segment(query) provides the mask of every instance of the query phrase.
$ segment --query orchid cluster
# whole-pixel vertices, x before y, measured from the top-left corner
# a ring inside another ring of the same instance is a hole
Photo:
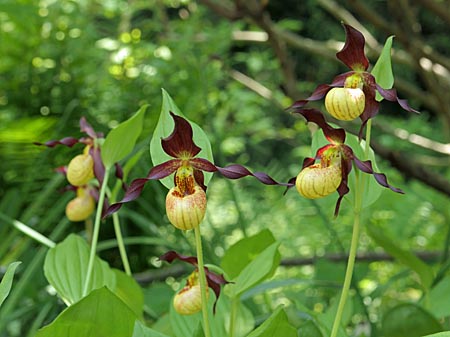
[[[287,109],[303,116],[307,121],[317,124],[326,138],[330,143],[318,149],[314,158],[306,158],[303,163],[303,167],[297,177],[290,180],[302,196],[311,199],[324,197],[336,191],[339,195],[334,214],[338,214],[342,198],[349,192],[348,177],[354,163],[356,168],[366,173],[372,174],[379,184],[398,193],[404,193],[399,189],[388,184],[385,174],[374,172],[371,161],[362,161],[356,157],[353,151],[349,146],[344,144],[346,136],[345,130],[341,128],[335,128],[326,122],[325,118],[320,110],[312,108],[306,108],[307,103],[321,99],[325,96],[325,107],[328,113],[338,120],[347,121],[353,120],[359,117],[362,122],[358,138],[362,139],[362,132],[368,121],[379,112],[379,102],[376,98],[376,92],[384,98],[390,101],[395,101],[405,110],[411,112],[418,112],[409,106],[406,100],[399,99],[395,89],[386,89],[377,83],[374,75],[368,72],[369,62],[364,52],[365,39],[361,33],[351,26],[344,24],[346,35],[346,41],[343,48],[335,56],[352,70],[335,77],[331,84],[320,84],[308,98],[296,101]]]
[[[100,155],[100,139],[103,139],[103,134],[96,132],[83,116],[80,120],[80,130],[87,135],[78,139],[73,137],[66,137],[60,140],[52,140],[45,143],[34,143],[37,145],[44,145],[52,148],[58,145],[63,145],[68,147],[72,147],[76,144],[80,143],[85,145],[83,152],[72,158],[68,165],[56,169],[56,171],[65,175],[70,185],[65,190],[72,190],[76,192],[76,197],[67,204],[65,212],[68,219],[75,222],[83,221],[89,218],[93,213],[95,209],[96,201],[98,201],[98,185],[103,179],[105,170]]]

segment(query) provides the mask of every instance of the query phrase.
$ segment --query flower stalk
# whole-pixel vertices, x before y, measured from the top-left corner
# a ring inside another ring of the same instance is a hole
[[[194,227],[196,246],[199,277],[200,288],[201,292],[202,308],[203,324],[203,328],[205,337],[211,337],[210,331],[209,320],[209,316],[207,302],[207,294],[208,288],[206,285],[206,276],[204,266],[202,244],[201,237],[200,226]]]

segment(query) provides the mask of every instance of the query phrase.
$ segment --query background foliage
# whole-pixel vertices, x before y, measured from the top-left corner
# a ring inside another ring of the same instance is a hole
[[[71,195],[60,193],[65,183],[52,169],[66,164],[79,149],[58,148],[50,150],[34,146],[32,142],[78,135],[78,120],[83,115],[97,130],[106,132],[145,104],[149,104],[138,148],[143,153],[128,179],[146,175],[151,163],[147,148],[161,108],[161,88],[167,90],[187,117],[201,126],[211,139],[216,164],[238,163],[263,171],[282,181],[298,174],[304,156],[311,156],[311,133],[303,120],[284,111],[292,100],[307,97],[318,83],[329,83],[335,75],[346,70],[333,58],[344,38],[341,19],[363,31],[372,65],[387,37],[395,34],[393,60],[396,88],[422,115],[410,116],[395,106],[383,102],[380,115],[374,120],[374,150],[380,155],[378,167],[389,176],[390,182],[406,191],[403,197],[387,191],[365,214],[352,306],[347,317],[355,335],[394,336],[387,314],[404,302],[425,307],[445,330],[449,328],[447,300],[450,232],[449,194],[450,72],[449,8],[445,1],[319,1],[212,1],[168,0],[136,1],[5,0],[0,3],[0,229],[0,263],[2,275],[10,262],[21,261],[10,296],[0,310],[0,336],[33,336],[39,327],[49,323],[63,308],[44,278],[42,267],[47,249],[18,232],[9,219],[16,219],[59,242],[70,233],[86,233],[82,224],[69,222],[64,216],[64,208]],[[282,264],[271,282],[243,296],[259,324],[280,304],[286,305],[290,321],[304,333],[314,328],[307,318],[332,312],[342,279],[351,230],[349,208],[344,200],[339,218],[332,220],[335,198],[313,201],[301,199],[296,193],[258,184],[252,178],[231,182],[216,176],[210,181],[208,210],[204,226],[206,262],[218,264],[230,245],[267,227],[281,243]],[[170,226],[164,212],[165,187],[153,182],[144,190],[144,197],[120,211],[134,274],[144,288],[147,321],[151,323],[169,310],[167,302],[185,270],[178,266],[161,268],[157,257],[174,246],[187,254],[194,253],[192,240]],[[114,242],[112,226],[107,222],[101,232],[100,256],[116,268],[122,268]],[[388,245],[394,241],[396,248],[419,255],[433,270],[432,288],[424,288],[414,264]]]

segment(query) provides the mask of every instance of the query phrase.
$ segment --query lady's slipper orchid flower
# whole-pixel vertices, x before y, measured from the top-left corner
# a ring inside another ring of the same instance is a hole
[[[91,216],[95,209],[96,201],[93,194],[95,194],[91,187],[84,186],[86,187],[77,187],[76,192],[77,196],[69,202],[66,206],[65,212],[68,219],[74,222],[83,221],[87,219]]]
[[[317,150],[315,158],[306,158],[303,163],[303,167],[298,176],[290,181],[295,184],[298,191],[302,196],[312,199],[323,197],[337,191],[339,195],[335,209],[335,217],[338,213],[342,199],[349,191],[348,182],[348,176],[352,169],[352,162],[359,170],[373,175],[375,179],[381,186],[386,187],[397,193],[403,193],[402,190],[394,187],[389,184],[385,175],[373,171],[371,160],[363,161],[359,160],[354,153],[351,147],[345,144],[346,132],[341,128],[334,128],[328,124],[320,111],[316,109],[303,109],[297,112],[302,115],[308,122],[313,122],[321,128],[326,138],[330,143]],[[317,159],[321,161],[316,164]]]
[[[346,35],[346,41],[344,47],[336,55],[338,59],[352,70],[335,77],[331,84],[320,84],[309,97],[303,100],[299,100],[292,104],[289,110],[301,113],[305,105],[310,101],[321,100],[325,95],[325,105],[328,112],[337,119],[342,120],[352,120],[360,116],[362,122],[360,136],[363,129],[368,120],[376,115],[379,110],[379,103],[376,99],[376,92],[389,101],[395,101],[405,110],[411,112],[418,112],[409,106],[406,100],[398,98],[397,93],[395,89],[385,89],[376,83],[375,77],[367,71],[369,67],[369,62],[364,52],[365,40],[363,35],[356,29],[344,23]]]
[[[203,172],[220,172],[225,178],[236,179],[248,176],[253,176],[261,182],[268,185],[278,185],[289,186],[291,184],[279,183],[265,173],[259,172],[253,173],[241,165],[233,164],[222,168],[203,158],[196,157],[201,150],[193,141],[193,131],[189,121],[170,112],[175,124],[173,132],[166,138],[160,139],[163,151],[173,158],[152,168],[146,177],[132,181],[122,200],[110,206],[105,215],[109,215],[119,210],[123,203],[129,202],[139,197],[144,187],[145,183],[151,180],[158,180],[175,173],[174,182],[175,186],[169,191],[166,200],[166,209],[169,220],[175,227],[185,230],[195,228],[202,221],[206,207],[206,198]]]
[[[169,251],[160,257],[159,259],[171,263],[177,259],[188,263],[197,268],[188,278],[186,286],[174,297],[174,304],[176,311],[182,314],[192,314],[200,310],[201,310],[201,297],[200,288],[198,282],[198,265],[197,258],[193,256],[185,256],[173,251]],[[221,286],[232,282],[227,281],[222,274],[220,275],[210,271],[207,267],[204,267],[207,282],[207,286],[212,289],[216,297],[213,307],[213,312],[215,313],[216,306],[221,290]]]

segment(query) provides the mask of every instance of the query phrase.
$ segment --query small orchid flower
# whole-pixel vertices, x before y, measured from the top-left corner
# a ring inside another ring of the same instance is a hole
[[[334,128],[327,123],[322,113],[316,109],[303,109],[297,112],[302,115],[308,122],[313,122],[321,128],[326,138],[330,143],[318,149],[314,158],[305,158],[302,169],[296,178],[291,179],[291,183],[295,183],[298,192],[303,196],[310,199],[314,199],[324,197],[336,191],[339,195],[335,209],[335,216],[339,215],[338,214],[342,198],[349,192],[348,181],[348,176],[352,169],[352,163],[360,170],[365,173],[372,174],[377,182],[382,186],[388,188],[397,193],[403,193],[402,190],[394,187],[389,184],[385,175],[381,173],[374,172],[371,161],[362,161],[356,157],[351,147],[344,144],[346,136],[345,130],[341,128]]]
[[[198,265],[197,258],[193,256],[185,256],[173,251],[169,251],[160,257],[159,259],[170,263],[177,259],[193,265],[196,269],[190,275],[187,280],[186,286],[181,289],[174,297],[174,307],[177,312],[184,315],[193,314],[201,310],[202,305],[201,300],[201,293],[198,276]],[[215,314],[216,306],[221,290],[221,286],[232,282],[227,281],[222,274],[220,275],[210,271],[207,267],[204,267],[207,284],[208,287],[212,289],[216,297],[213,307],[213,311]],[[210,294],[207,290],[207,296]]]
[[[152,168],[146,177],[132,181],[122,200],[110,206],[106,213],[108,215],[118,211],[122,204],[136,199],[141,193],[146,183],[151,180],[158,180],[174,174],[174,187],[169,190],[166,199],[166,212],[171,223],[176,227],[183,230],[192,229],[199,225],[205,215],[206,207],[206,198],[203,172],[220,172],[225,178],[236,179],[248,176],[253,176],[261,182],[268,185],[279,185],[288,186],[288,184],[279,183],[265,173],[259,172],[253,173],[241,165],[235,164],[223,168],[215,165],[206,159],[197,157],[201,150],[193,141],[193,131],[191,125],[185,119],[170,112],[175,124],[173,132],[168,137],[161,139],[162,149],[173,158]]]
[[[369,119],[374,117],[379,112],[379,103],[376,99],[376,92],[389,101],[396,101],[404,110],[419,113],[410,107],[406,100],[398,98],[397,93],[395,89],[386,89],[380,86],[376,81],[374,76],[367,71],[369,67],[369,62],[364,52],[365,40],[363,35],[357,30],[349,25],[344,24],[344,28],[346,33],[346,41],[344,46],[336,55],[338,59],[351,69],[350,71],[339,75],[334,78],[331,84],[320,84],[308,98],[294,102],[288,109],[294,112],[300,112],[308,102],[322,99],[325,95],[325,107],[330,114],[337,119],[342,120],[352,120],[359,117],[362,121],[360,136],[363,128]]]

